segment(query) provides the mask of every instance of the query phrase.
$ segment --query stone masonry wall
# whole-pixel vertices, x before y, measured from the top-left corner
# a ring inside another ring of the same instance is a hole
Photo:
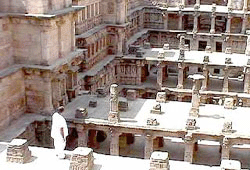
[[[20,68],[20,70],[11,74],[6,77],[0,77],[0,97],[1,95],[0,102],[0,129],[6,126],[7,125],[9,125],[12,120],[18,118],[20,115],[24,113],[26,109],[25,88],[23,74],[23,72]]]
[[[1,4],[0,8],[0,12],[22,13],[36,14],[40,14],[49,12],[55,10],[63,9],[64,7],[68,7],[72,5],[72,0],[35,0],[37,1],[31,0],[0,0],[0,4]]]
[[[2,17],[4,18],[0,18],[0,52],[0,70],[5,68],[13,64],[14,60],[13,62],[12,51],[12,47],[11,42],[12,42],[10,30],[9,23],[9,19],[6,17]]]

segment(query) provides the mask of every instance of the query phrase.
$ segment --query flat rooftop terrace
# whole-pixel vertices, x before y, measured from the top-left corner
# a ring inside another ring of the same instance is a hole
[[[165,103],[161,103],[161,114],[154,114],[149,112],[153,107],[157,103],[155,99],[143,99],[139,98],[133,101],[128,101],[128,112],[120,112],[121,122],[115,125],[117,126],[126,127],[132,127],[146,129],[156,129],[165,131],[186,131],[186,122],[189,116],[189,112],[191,108],[191,103],[186,102],[170,101]],[[227,120],[231,120],[234,132],[231,136],[241,136],[245,138],[250,138],[249,122],[250,118],[250,113],[249,115],[250,108],[244,107],[238,107],[234,110],[230,109],[224,109],[224,107],[219,105],[205,104],[200,107],[199,118],[197,118],[197,123],[198,129],[192,131],[198,133],[202,133],[210,135],[223,135],[222,133],[223,123]],[[88,112],[88,117],[83,121],[86,123],[101,123],[109,125],[108,119],[109,107],[109,95],[104,98],[98,98],[93,95],[82,95],[77,98],[66,106],[64,114],[64,117],[70,121],[80,120],[74,117],[76,108],[80,107],[87,108]],[[147,118],[155,118],[159,122],[159,126],[151,126],[147,125]],[[97,107],[93,108],[88,106],[90,100],[97,100]]]

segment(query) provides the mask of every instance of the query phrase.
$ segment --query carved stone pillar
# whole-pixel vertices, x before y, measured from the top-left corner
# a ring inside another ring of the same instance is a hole
[[[167,30],[168,30],[168,12],[164,12],[163,14],[164,24],[164,29]]]
[[[59,58],[63,57],[62,50],[63,50],[62,47],[62,39],[61,38],[62,30],[61,29],[63,28],[61,28],[64,23],[65,22],[63,18],[59,18],[59,19],[56,23],[58,30],[58,54]]]
[[[110,104],[110,110],[109,114],[108,119],[110,123],[118,123],[120,121],[120,117],[118,107],[118,85],[114,84],[112,84],[110,88],[110,97],[111,95]]]
[[[137,61],[136,65],[137,63],[136,68],[137,68],[136,77],[136,83],[137,85],[141,85],[142,77],[141,78],[142,74],[142,71],[141,73],[142,66],[140,62],[141,61]]]
[[[153,151],[153,136],[148,134],[145,134],[145,142],[144,155],[144,159],[149,159]]]
[[[207,90],[208,83],[209,77],[209,71],[207,67],[207,64],[204,64],[203,68],[203,72],[204,80],[202,81],[202,85],[201,90],[205,90],[203,91]]]
[[[226,33],[230,33],[231,31],[231,23],[232,17],[230,13],[228,13],[227,21],[226,28]]]
[[[178,28],[179,30],[183,30],[183,14],[180,10],[179,12],[179,17],[178,24]]]
[[[211,26],[210,33],[213,34],[215,33],[215,23],[216,19],[215,21],[216,16],[214,12],[213,12],[211,16]]]
[[[177,88],[179,89],[183,89],[184,74],[184,63],[178,63],[178,83]]]
[[[223,83],[223,90],[221,91],[225,92],[228,92],[228,86],[229,82],[228,78],[229,74],[229,69],[227,65],[224,69],[224,74],[225,72]]]
[[[221,156],[221,160],[224,159],[225,159],[229,160],[230,158],[230,149],[232,145],[231,144],[228,138],[226,137],[223,138],[222,151]]]
[[[163,74],[164,76],[163,70],[165,66],[162,62],[159,62],[157,66],[158,66],[157,77],[157,83],[160,88],[162,87],[163,83]]]
[[[198,11],[195,11],[194,14],[194,20],[193,29],[193,33],[197,33],[198,31],[198,18],[200,14]]]
[[[246,70],[244,76],[244,93],[245,93],[249,94],[250,92],[250,68],[246,68]]]
[[[72,14],[71,29],[71,51],[75,51],[75,22],[77,18],[77,13],[73,14]]]
[[[120,133],[115,130],[116,129],[111,128],[110,131],[111,140],[110,143],[110,155],[119,156],[119,139]]]
[[[194,117],[198,117],[199,110],[200,100],[200,96],[199,92],[200,88],[200,83],[201,85],[200,81],[204,79],[204,76],[203,75],[195,74],[197,75],[188,76],[193,79],[192,97],[192,107],[190,111],[189,115]]]
[[[248,0],[244,0],[243,7],[243,11],[246,12],[248,11]]]
[[[247,39],[247,43],[245,53],[247,56],[250,56],[250,31],[247,30],[246,33],[248,38]]]
[[[244,15],[242,19],[243,23],[242,21],[242,28],[241,33],[244,34],[245,34],[246,29],[247,19],[248,18],[246,14],[244,12]]]
[[[194,156],[195,140],[193,138],[191,133],[189,133],[185,136],[184,143],[185,141],[185,146],[184,161],[187,162],[192,163],[193,161]]]
[[[87,147],[88,139],[88,128],[87,130],[84,126],[80,125],[77,125],[76,130],[77,128],[78,138],[78,147]]]
[[[54,112],[52,112],[53,110],[52,95],[52,81],[50,76],[52,75],[49,72],[48,74],[47,72],[46,77],[43,78],[43,79],[45,83],[44,82],[44,87],[42,88],[47,89],[43,92],[44,94],[44,102],[43,113],[49,115],[50,115]],[[44,74],[45,76],[45,73]]]

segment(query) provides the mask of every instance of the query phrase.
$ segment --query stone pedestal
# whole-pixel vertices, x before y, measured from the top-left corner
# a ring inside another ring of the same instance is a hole
[[[135,100],[136,98],[136,90],[127,90],[127,99],[130,100]]]
[[[120,116],[118,106],[118,85],[114,84],[112,84],[110,88],[110,98],[111,96],[110,103],[110,110],[108,118],[109,122],[114,123],[118,123],[120,120]]]
[[[222,160],[221,163],[220,168],[221,166],[221,170],[241,170],[241,165],[240,161],[234,160]]]
[[[156,102],[165,103],[166,101],[166,92],[158,92],[156,98]]]
[[[224,104],[224,108],[227,109],[235,109],[234,100],[233,98],[225,98]]]
[[[76,109],[75,118],[86,118],[88,116],[88,112],[86,108],[78,108]]]
[[[153,108],[150,112],[150,113],[157,114],[161,114],[162,113],[161,110],[161,105],[159,104],[155,104],[157,105],[153,106]]]
[[[26,139],[13,139],[9,145],[8,144],[7,153],[6,161],[9,162],[19,163],[23,164],[27,162],[31,159],[31,152],[28,148],[28,143]]]
[[[169,160],[169,156],[167,152],[153,152],[150,158],[150,170],[170,170]]]
[[[71,156],[70,163],[70,170],[81,170],[79,169],[88,170],[92,170],[92,168],[94,164],[93,150],[91,148],[83,147],[78,147],[73,151],[73,155]]]

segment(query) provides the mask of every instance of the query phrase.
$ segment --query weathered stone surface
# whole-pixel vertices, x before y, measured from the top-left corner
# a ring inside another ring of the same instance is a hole
[[[150,159],[150,170],[170,170],[169,159],[169,154],[166,152],[162,152],[156,151],[152,153]]]
[[[89,107],[97,107],[97,101],[96,100],[93,100],[89,101]]]
[[[166,92],[158,92],[156,96],[156,102],[164,102],[162,103],[166,102],[167,98],[166,100]]]
[[[8,144],[7,153],[6,161],[9,162],[19,163],[23,164],[28,162],[31,158],[31,151],[29,151],[28,144],[27,140],[25,139],[13,139],[9,145]]]
[[[130,100],[135,100],[136,98],[136,90],[127,90],[127,99]]]
[[[234,99],[232,98],[225,98],[224,104],[224,108],[227,109],[235,109]]]
[[[90,148],[83,147],[79,147],[74,150],[70,160],[70,170],[92,170],[94,163],[93,150]]]
[[[161,110],[161,105],[160,104],[156,104],[155,107],[154,105],[152,110],[150,110],[150,113],[157,114],[161,114],[162,113]]]

